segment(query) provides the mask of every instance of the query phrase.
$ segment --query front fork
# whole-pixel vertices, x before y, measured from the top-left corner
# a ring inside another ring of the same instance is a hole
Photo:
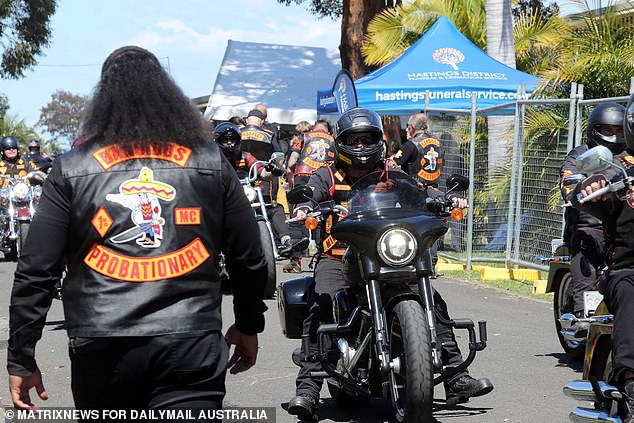
[[[370,306],[375,333],[375,342],[376,354],[379,359],[381,368],[381,373],[386,374],[390,372],[389,341],[387,331],[387,321],[383,308],[381,297],[379,281],[375,280],[370,280],[366,286],[366,291]]]
[[[279,259],[279,256],[271,223],[268,217],[268,214],[266,208],[266,204],[263,197],[262,192],[260,187],[256,187],[255,189],[257,193],[261,216],[262,216],[265,222],[267,229],[268,230],[273,247],[273,254],[275,259]]]
[[[389,343],[386,318],[381,299],[379,282],[371,279],[367,285],[367,294],[371,309],[376,338],[375,343],[376,352],[381,364],[381,368],[382,372],[386,373],[390,371]],[[442,369],[441,352],[440,346],[437,341],[436,321],[435,318],[433,296],[431,288],[431,284],[428,277],[423,277],[418,280],[418,284],[420,295],[427,318],[428,324],[430,331],[434,370],[436,373]]]

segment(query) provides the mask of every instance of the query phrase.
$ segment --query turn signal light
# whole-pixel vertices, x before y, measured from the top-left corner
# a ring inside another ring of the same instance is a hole
[[[458,221],[462,220],[464,217],[464,213],[462,209],[460,208],[454,208],[453,210],[452,208],[451,215],[452,219]]]
[[[316,218],[312,217],[308,217],[305,221],[305,227],[309,229],[310,230],[315,230],[318,226],[318,221]]]

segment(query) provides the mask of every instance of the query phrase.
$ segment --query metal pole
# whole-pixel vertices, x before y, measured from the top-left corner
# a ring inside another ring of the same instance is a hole
[[[521,89],[519,86],[516,95],[516,99],[514,127],[514,131],[512,155],[512,161],[509,200],[507,223],[506,258],[507,266],[511,259],[512,239],[512,232],[514,216],[515,193],[516,183],[515,184],[517,169],[517,153],[519,149],[519,130],[520,124],[519,120],[520,106],[518,102],[521,98]]]
[[[466,268],[467,270],[471,270],[471,261],[473,246],[473,224],[474,202],[475,165],[475,156],[476,150],[475,146],[476,138],[476,94],[474,91],[472,94],[471,118],[470,135],[470,143],[469,150],[470,154],[469,167],[469,178],[470,182],[468,190],[468,206],[467,223]]]
[[[634,95],[634,77],[631,77],[630,86],[630,92],[629,90],[630,97],[633,93]]]
[[[517,170],[516,189],[515,216],[514,227],[515,225],[514,234],[515,243],[514,246],[514,259],[516,263],[519,259],[521,225],[521,219],[522,203],[521,205],[522,187],[523,161],[524,137],[524,128],[525,110],[526,106],[524,104],[520,104],[520,110],[519,119],[520,127],[518,133],[518,150],[517,159],[518,163]],[[525,93],[525,86],[522,86],[522,97]]]
[[[569,110],[568,131],[567,138],[566,153],[569,153],[573,149],[574,145],[575,116],[576,109],[576,96],[577,84],[573,82],[571,86],[570,101]],[[565,231],[566,222],[565,221],[565,211],[562,215],[562,222],[561,237],[563,238]]]
[[[583,114],[581,109],[582,105],[577,101],[576,114],[576,122],[575,137],[575,141],[574,145],[575,147],[581,144],[582,134],[582,122]],[[583,99],[583,84],[578,84],[577,89],[577,100]]]
[[[426,90],[425,93],[425,112],[426,114],[429,108],[430,100],[430,90]]]

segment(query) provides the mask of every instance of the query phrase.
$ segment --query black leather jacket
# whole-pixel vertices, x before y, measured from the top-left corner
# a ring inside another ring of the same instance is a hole
[[[136,150],[137,157],[130,157],[115,146],[92,143],[81,145],[58,159],[48,179],[16,273],[11,305],[11,329],[8,367],[11,374],[34,370],[33,348],[40,335],[51,300],[55,281],[60,275],[63,261],[68,265],[68,271],[63,284],[66,327],[70,337],[150,336],[171,333],[221,330],[221,297],[217,258],[220,250],[226,254],[228,269],[232,276],[236,325],[243,333],[252,334],[263,331],[265,306],[262,300],[266,274],[265,262],[257,236],[257,224],[234,170],[219,151],[216,144],[202,143],[193,150],[174,143],[165,148]]]

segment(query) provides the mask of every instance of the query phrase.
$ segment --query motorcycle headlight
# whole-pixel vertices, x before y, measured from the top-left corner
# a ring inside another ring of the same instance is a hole
[[[19,200],[23,200],[27,197],[29,192],[29,188],[27,184],[22,182],[18,182],[13,188],[13,193],[16,199]]]
[[[413,235],[407,230],[400,228],[396,228],[385,231],[378,241],[377,246],[379,256],[386,264],[394,266],[400,266],[408,264],[414,258],[417,248],[417,242]]]
[[[246,196],[250,203],[253,203],[257,197],[257,195],[256,191],[253,187],[247,186],[243,186],[244,192]]]

